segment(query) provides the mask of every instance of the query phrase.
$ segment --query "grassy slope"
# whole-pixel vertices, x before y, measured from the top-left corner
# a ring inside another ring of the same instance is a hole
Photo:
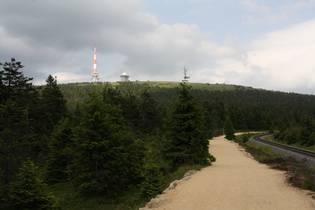
[[[68,101],[67,105],[70,110],[74,110],[77,103],[81,101],[82,103],[82,99],[86,98],[87,94],[87,90],[92,90],[101,91],[108,85],[115,87],[122,83],[118,82],[107,82],[105,83],[78,83],[60,84],[59,86],[64,95],[65,99]],[[232,91],[238,89],[246,89],[250,87],[245,87],[233,85],[221,84],[197,83],[187,83],[194,89],[198,89],[212,91]],[[139,81],[135,82],[131,82],[123,83],[123,85],[138,85],[137,87],[141,89],[145,89],[147,87],[171,88],[175,88],[179,87],[180,82],[155,81]]]
[[[85,198],[80,197],[78,193],[74,190],[72,185],[69,183],[61,183],[49,187],[50,190],[57,199],[62,209],[69,210],[81,210],[85,209],[102,210],[115,210],[128,209],[135,210],[145,206],[145,204],[151,199],[145,198],[141,198],[138,194],[138,187],[134,186],[122,193],[116,197],[109,198],[107,197]],[[164,177],[162,189],[166,189],[174,180],[182,179],[185,173],[190,170],[199,170],[203,167],[199,165],[190,165],[181,167],[176,171]]]
[[[250,88],[241,86],[224,84],[220,84],[200,83],[188,83],[192,88],[196,89],[211,90],[209,91],[220,90],[234,90],[241,87],[244,88]],[[150,86],[156,87],[155,86],[163,88],[174,88],[179,86],[180,82],[157,81],[156,81],[139,81],[135,82],[129,82],[131,83]],[[78,87],[82,86],[101,87],[106,85],[104,84],[110,84],[114,87],[119,85],[121,83],[117,82],[108,82],[106,83],[77,83],[61,84],[61,89],[63,85],[64,86],[78,86]]]
[[[274,137],[275,136],[272,136],[268,138],[265,140],[273,141],[277,143],[285,144],[289,145],[290,146],[297,147],[303,149],[312,150],[310,151],[315,151],[315,145],[308,147],[304,145],[301,145],[301,143],[289,144],[287,144],[287,142],[282,141],[280,142],[275,140]]]

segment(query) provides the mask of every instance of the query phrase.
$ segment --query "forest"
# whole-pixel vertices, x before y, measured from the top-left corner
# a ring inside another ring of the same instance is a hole
[[[195,84],[187,82],[167,84],[163,86],[156,82],[87,83],[65,84],[57,84],[57,79],[50,75],[46,78],[46,85],[36,86],[32,84],[32,79],[24,76],[22,62],[13,59],[0,65],[0,177],[0,209],[70,209],[71,203],[61,197],[66,189],[76,194],[76,199],[87,200],[106,198],[99,203],[109,203],[125,194],[129,194],[128,203],[118,202],[124,208],[131,208],[161,192],[168,176],[186,166],[198,165],[201,167],[210,165],[216,158],[208,153],[209,141],[213,136],[225,134],[229,140],[234,138],[234,131],[267,131],[275,134],[277,140],[289,144],[299,144],[309,148],[315,145],[315,96],[257,89],[235,85],[203,84]]]

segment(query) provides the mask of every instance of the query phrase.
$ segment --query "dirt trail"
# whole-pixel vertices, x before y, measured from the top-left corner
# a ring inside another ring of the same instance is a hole
[[[226,140],[221,136],[211,140],[210,152],[218,159],[211,167],[207,167],[191,176],[189,180],[179,182],[175,189],[169,190],[162,194],[158,199],[154,199],[151,209],[160,210],[252,210],[256,209],[280,210],[315,209],[315,200],[310,197],[306,192],[290,186],[286,181],[284,172],[271,169],[267,166],[260,163],[246,156],[244,152],[240,151],[235,143]]]

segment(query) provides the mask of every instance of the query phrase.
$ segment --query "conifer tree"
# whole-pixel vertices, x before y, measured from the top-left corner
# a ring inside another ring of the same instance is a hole
[[[142,132],[147,133],[153,133],[160,125],[160,120],[158,115],[157,104],[156,102],[147,91],[146,89],[141,95],[140,98],[140,104],[141,124],[141,128]]]
[[[224,126],[225,138],[229,140],[231,140],[235,139],[235,137],[234,133],[235,133],[234,129],[233,124],[229,116],[227,116],[225,121]]]
[[[20,171],[17,175],[17,179],[12,184],[10,195],[10,200],[14,205],[18,209],[23,209],[27,210],[36,209],[56,209],[56,203],[53,196],[48,193],[45,185],[42,180],[38,178],[37,168],[33,162],[29,160],[25,161],[22,165]]]
[[[123,120],[120,109],[109,104],[104,103],[102,99],[98,94],[94,92],[89,97],[83,110],[83,118],[82,118],[79,126],[74,129],[74,137],[75,145],[74,152],[75,156],[74,165],[75,175],[74,180],[78,188],[81,193],[89,196],[104,195],[113,195],[119,191],[129,180],[128,173],[129,169],[128,164],[128,149],[133,140],[127,135],[123,126]]]
[[[4,69],[0,71],[0,131],[0,168],[1,174],[0,176],[2,189],[0,194],[6,196],[11,179],[15,174],[22,161],[29,157],[36,157],[37,152],[33,149],[37,147],[35,143],[36,138],[36,134],[34,131],[35,119],[37,104],[38,96],[31,83],[32,78],[25,77],[21,71],[23,65],[12,57],[11,62],[0,63],[0,65]]]
[[[178,101],[174,104],[174,108],[171,112],[166,125],[166,136],[165,153],[166,159],[171,161],[172,168],[176,168],[181,165],[190,164],[209,164],[210,155],[208,151],[208,141],[205,135],[205,128],[204,121],[200,107],[194,102],[193,96],[190,92],[190,88],[184,83],[180,83],[180,90],[178,91],[179,97]]]
[[[70,169],[73,158],[73,122],[69,118],[61,119],[55,127],[52,133],[51,139],[49,143],[49,149],[47,165],[47,176],[46,178],[48,182],[52,183],[69,181],[71,177]]]
[[[3,70],[0,70],[1,82],[1,86],[0,84],[1,92],[0,103],[2,103],[8,99],[11,99],[19,104],[21,104],[21,103],[26,105],[25,101],[28,101],[30,97],[30,94],[34,92],[31,81],[34,78],[29,78],[24,76],[21,70],[24,66],[13,58],[12,57],[11,62],[0,63],[0,66],[2,66]]]
[[[144,166],[142,172],[142,176],[144,179],[140,185],[140,192],[142,196],[143,197],[150,198],[154,196],[162,191],[162,187],[163,173],[162,171],[163,167],[162,158],[160,154],[159,155],[160,151],[157,150],[158,145],[154,145],[158,142],[151,142],[153,143],[149,144],[147,149],[145,153],[144,164]]]
[[[43,123],[44,121],[46,125],[45,128],[50,132],[51,132],[54,126],[61,118],[66,116],[67,112],[66,101],[62,93],[57,84],[57,80],[53,77],[49,75],[46,81],[46,85],[43,90],[41,96],[41,103],[43,114]]]
[[[8,187],[18,168],[22,160],[28,157],[30,150],[30,142],[26,141],[30,138],[28,131],[27,132],[28,123],[26,120],[26,110],[22,108],[17,106],[15,102],[10,99],[3,104],[0,104],[0,167],[2,172],[0,176],[2,187],[2,195],[6,196],[8,192]]]

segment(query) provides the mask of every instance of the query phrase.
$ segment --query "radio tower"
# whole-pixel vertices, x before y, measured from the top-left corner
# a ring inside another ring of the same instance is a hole
[[[96,44],[94,44],[94,68],[92,78],[92,82],[99,82],[99,77],[97,73],[97,67],[96,52]]]

